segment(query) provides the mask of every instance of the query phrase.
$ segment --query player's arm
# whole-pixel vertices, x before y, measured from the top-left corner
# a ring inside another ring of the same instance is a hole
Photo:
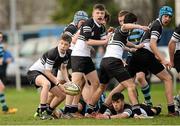
[[[3,63],[3,57],[0,57],[0,65],[4,64]]]
[[[60,68],[64,79],[67,83],[68,82],[70,81],[68,77],[68,75],[67,64],[62,63]]]
[[[48,78],[49,79],[55,84],[57,85],[59,82],[57,78],[52,74],[52,70],[50,69],[46,69],[45,68],[44,73]]]
[[[115,115],[110,116],[111,119],[120,118],[129,118],[130,117],[129,113],[125,112],[123,112],[123,113]]]
[[[141,29],[145,31],[149,30],[149,27],[148,26],[144,26],[137,24],[129,23],[125,23],[127,24],[123,24],[121,27],[122,31],[126,31],[134,29]]]
[[[176,43],[172,38],[169,42],[168,47],[169,51],[170,61],[171,65],[174,66],[174,55],[175,51]]]

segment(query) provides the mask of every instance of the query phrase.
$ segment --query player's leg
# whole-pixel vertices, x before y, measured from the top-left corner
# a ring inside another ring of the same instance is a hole
[[[175,108],[173,100],[173,85],[172,78],[168,72],[164,69],[165,70],[163,70],[159,73],[155,75],[161,79],[159,80],[162,80],[164,82],[165,86],[165,93],[168,105],[168,110],[169,114],[175,113]]]
[[[145,101],[145,105],[146,104],[150,106],[152,106],[152,102],[150,92],[150,86],[146,80],[145,77],[146,76],[144,72],[140,72],[136,73],[136,78],[141,87],[141,90],[144,96]]]

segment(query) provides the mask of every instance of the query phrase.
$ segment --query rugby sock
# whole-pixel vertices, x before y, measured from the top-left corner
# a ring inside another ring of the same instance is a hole
[[[150,87],[148,83],[146,86],[141,88],[141,90],[144,96],[146,104],[150,106],[152,106],[152,104],[150,92]]]
[[[55,108],[51,108],[50,105],[47,109],[47,114],[50,115],[53,113],[54,109]]]
[[[171,113],[175,113],[175,106],[172,102],[172,104],[168,104],[168,112]]]
[[[94,112],[95,106],[90,104],[88,104],[87,107],[87,113],[90,114],[93,112]]]
[[[141,115],[143,113],[141,113],[139,104],[134,105],[132,107],[132,111],[133,109],[134,114]]]
[[[72,112],[71,111],[71,106],[70,105],[66,105],[64,109],[64,114]]]
[[[74,113],[78,112],[78,105],[72,105],[71,108],[70,113]]]
[[[43,112],[47,110],[47,105],[45,104],[40,104],[40,108],[41,112]]]
[[[2,111],[8,111],[8,107],[5,100],[5,96],[4,93],[0,93],[0,102],[2,105]]]
[[[103,103],[98,112],[102,114],[105,112],[108,107],[105,103]]]

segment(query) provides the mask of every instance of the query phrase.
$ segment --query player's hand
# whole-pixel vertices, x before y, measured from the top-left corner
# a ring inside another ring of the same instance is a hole
[[[143,31],[148,31],[149,29],[149,27],[147,26],[141,26],[140,24],[140,29],[145,30]]]
[[[161,63],[167,68],[165,69],[170,69],[172,66],[170,62],[164,59],[164,60],[161,61]]]
[[[137,49],[135,48],[130,48],[129,51],[133,53],[134,51],[135,53]]]
[[[103,115],[105,114],[98,113],[95,118],[98,119],[109,119],[109,116],[107,115]]]
[[[138,49],[145,47],[144,46],[144,44],[142,43],[138,45],[135,45],[135,48]]]

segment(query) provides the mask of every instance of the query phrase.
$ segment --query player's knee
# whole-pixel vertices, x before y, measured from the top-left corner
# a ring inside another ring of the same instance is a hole
[[[47,83],[43,83],[42,87],[44,88],[51,89],[51,83],[49,82],[45,82]]]
[[[5,90],[5,86],[3,85],[4,84],[0,85],[0,92],[4,91]]]

